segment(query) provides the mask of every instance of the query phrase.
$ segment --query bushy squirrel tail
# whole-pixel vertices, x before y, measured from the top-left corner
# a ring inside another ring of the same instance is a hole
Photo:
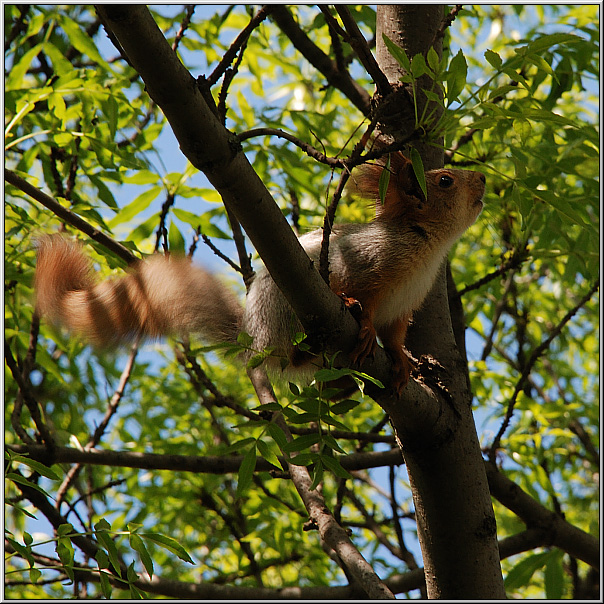
[[[36,301],[38,312],[52,321],[82,335],[96,346],[106,347],[132,340],[138,335],[153,337],[199,333],[212,343],[235,342],[240,329],[243,310],[233,293],[209,273],[191,263],[187,258],[158,255],[137,263],[125,276],[97,283],[91,261],[84,255],[80,245],[62,236],[51,236],[40,239],[35,280]]]

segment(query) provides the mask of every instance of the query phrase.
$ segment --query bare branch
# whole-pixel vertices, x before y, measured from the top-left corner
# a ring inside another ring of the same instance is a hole
[[[253,30],[260,25],[269,14],[274,11],[274,6],[270,5],[264,5],[250,21],[247,26],[243,29],[228,49],[219,63],[212,73],[206,80],[207,83],[210,87],[216,84],[220,78],[226,71],[235,58],[237,54],[246,44]]]
[[[32,418],[41,437],[45,444],[46,455],[51,454],[55,446],[55,442],[51,433],[43,420],[38,402],[34,397],[28,384],[17,364],[10,349],[8,341],[5,341],[5,360],[14,379],[18,386],[23,399],[29,410]]]
[[[507,411],[501,426],[491,445],[489,455],[490,460],[494,461],[497,450],[499,448],[501,439],[508,427],[511,420],[518,395],[523,389],[534,366],[541,356],[549,347],[552,342],[561,332],[564,327],[587,302],[588,302],[598,289],[600,280],[599,277],[590,289],[572,309],[568,311],[559,323],[533,352],[527,362],[517,383],[513,394],[508,404]]]
[[[334,5],[338,13],[343,22],[347,35],[347,40],[355,51],[360,61],[374,81],[376,85],[378,93],[384,96],[388,94],[392,91],[392,87],[388,79],[379,66],[356,22],[352,17],[347,6],[343,4]]]
[[[309,39],[293,18],[286,7],[282,5],[275,5],[272,17],[282,31],[290,40],[294,46],[316,69],[323,74],[329,83],[340,91],[365,115],[369,115],[371,111],[371,97],[350,75],[347,71],[341,71],[336,63]]]
[[[499,471],[493,462],[485,462],[490,491],[495,498],[507,508],[513,512],[526,524],[528,529],[535,529],[540,532],[547,541],[539,544],[559,547],[564,551],[594,567],[599,569],[600,556],[598,539],[571,525],[561,516],[547,509]],[[528,545],[528,550],[535,545]]]
[[[437,40],[444,37],[446,29],[451,26],[452,22],[454,21],[462,7],[462,5],[455,5],[443,19],[438,29],[435,34],[432,42],[430,46],[433,47]]]
[[[5,169],[4,175],[7,182],[16,187],[43,205],[54,213],[62,220],[89,236],[90,238],[99,243],[130,264],[139,260],[130,250],[91,225],[74,213],[64,207],[58,202],[38,189],[10,170]]]
[[[345,167],[346,163],[343,159],[329,157],[316,149],[311,145],[291,134],[280,129],[262,127],[243,132],[237,135],[238,139],[242,141],[258,136],[277,136],[293,143],[304,151],[308,155],[319,162],[334,168],[341,168]]]
[[[185,5],[186,11],[185,15],[172,45],[172,48],[175,52],[177,49],[179,44],[190,24],[191,19],[193,15],[196,5],[192,4],[193,5]]]
[[[473,290],[478,289],[499,276],[504,274],[509,270],[518,268],[523,262],[527,260],[529,256],[527,248],[519,249],[515,249],[509,259],[504,262],[500,267],[480,279],[474,283],[468,285],[458,291],[455,295],[455,297],[461,297],[466,293]]]
[[[116,412],[123,395],[131,374],[138,351],[140,336],[132,346],[129,358],[123,371],[117,388],[113,395],[102,420],[95,430],[88,442],[84,447],[85,452],[92,449],[99,443],[111,419]],[[77,463],[67,472],[66,476],[57,491],[56,498],[55,507],[59,510],[64,497],[69,488],[81,471],[83,467],[83,463]]]

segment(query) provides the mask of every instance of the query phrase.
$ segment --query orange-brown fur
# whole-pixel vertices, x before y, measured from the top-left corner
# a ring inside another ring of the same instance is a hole
[[[297,355],[290,337],[303,328],[266,270],[259,271],[250,289],[244,311],[229,290],[207,272],[183,258],[156,256],[136,264],[127,276],[97,284],[91,266],[78,245],[60,236],[41,239],[35,283],[38,309],[50,319],[86,336],[95,344],[111,345],[131,338],[138,334],[154,337],[166,334],[200,333],[213,342],[234,341],[241,328],[253,337],[255,350],[273,347],[274,355],[290,358],[290,373],[313,373],[309,355]],[[426,173],[427,199],[422,193],[409,160],[400,154],[391,154],[389,183],[383,206],[378,196],[379,182],[385,164],[364,167],[356,183],[361,193],[376,200],[376,219],[368,224],[336,225],[330,238],[330,288],[358,310],[360,328],[358,345],[352,354],[352,360],[360,363],[375,352],[378,337],[394,359],[394,386],[399,392],[409,379],[410,362],[403,348],[407,326],[414,310],[419,307],[434,281],[439,266],[451,245],[474,221],[482,206],[485,178],[479,173],[461,170],[435,170]],[[318,262],[322,231],[315,231],[300,238],[301,243],[313,261]]]

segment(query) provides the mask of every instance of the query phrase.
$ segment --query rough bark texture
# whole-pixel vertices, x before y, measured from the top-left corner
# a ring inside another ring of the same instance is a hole
[[[436,283],[421,311],[415,316],[415,325],[408,337],[408,344],[415,355],[432,354],[446,370],[442,378],[450,394],[442,421],[421,433],[411,430],[402,417],[392,417],[393,423],[401,443],[412,486],[421,547],[423,552],[428,597],[460,600],[505,598],[496,537],[496,524],[485,471],[470,405],[471,400],[464,362],[455,343],[447,294],[446,274],[443,266]],[[392,83],[398,81],[401,74],[399,65],[389,54],[382,40],[382,32],[406,51],[409,57],[427,52],[444,15],[443,5],[377,5],[377,57],[380,65]],[[442,167],[442,150],[426,145],[416,145],[427,169]],[[417,97],[419,115],[425,99],[420,93]],[[440,55],[443,48],[439,39],[434,47]],[[392,134],[396,129],[386,125],[384,130]]]

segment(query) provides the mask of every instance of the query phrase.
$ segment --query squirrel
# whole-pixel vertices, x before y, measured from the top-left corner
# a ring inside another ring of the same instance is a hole
[[[135,264],[126,276],[97,283],[91,263],[82,252],[81,246],[60,235],[41,238],[34,283],[38,313],[84,336],[94,345],[112,346],[140,335],[150,337],[175,334],[197,333],[212,343],[235,342],[242,331],[253,337],[253,350],[273,349],[266,362],[274,371],[284,367],[279,358],[287,358],[286,377],[311,377],[316,368],[313,356],[296,348],[291,338],[304,330],[266,269],[261,269],[255,277],[248,292],[244,309],[231,291],[214,276],[183,257],[156,255]],[[485,175],[475,171],[455,169],[438,169],[425,172],[427,197],[423,194],[410,161],[401,152],[390,155],[390,162],[363,166],[356,184],[359,193],[376,199],[376,216],[371,223],[334,225],[329,242],[330,287],[356,314],[360,327],[357,345],[351,354],[351,361],[359,365],[376,351],[378,337],[393,361],[393,386],[398,395],[407,383],[412,365],[404,347],[405,336],[413,311],[419,308],[434,282],[439,268],[450,247],[476,219],[482,209],[485,186]],[[299,241],[311,259],[318,263],[323,231],[319,229],[300,236]],[[390,170],[388,186],[382,202],[379,195],[380,178],[384,169]]]

